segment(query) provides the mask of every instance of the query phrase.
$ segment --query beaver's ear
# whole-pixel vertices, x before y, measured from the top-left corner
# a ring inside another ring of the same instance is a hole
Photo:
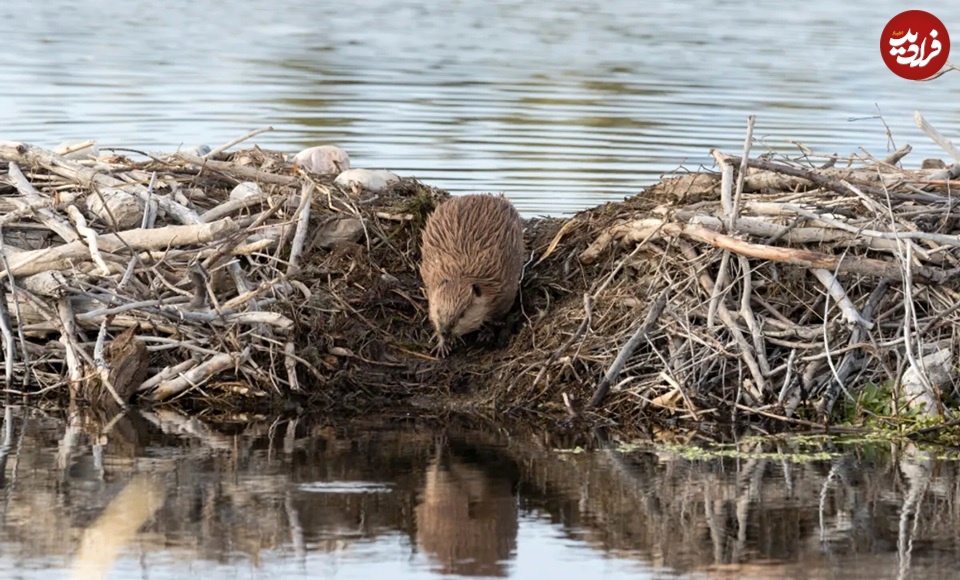
[[[479,285],[475,283],[473,284],[472,285],[472,290],[475,297],[480,297],[481,295],[481,289]]]

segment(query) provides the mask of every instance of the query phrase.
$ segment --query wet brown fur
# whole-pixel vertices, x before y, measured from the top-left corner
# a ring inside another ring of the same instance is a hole
[[[422,237],[422,258],[420,270],[429,303],[429,315],[436,333],[438,354],[443,357],[450,351],[449,340],[478,329],[486,322],[501,318],[511,309],[517,293],[525,257],[522,218],[507,198],[501,195],[472,194],[454,197],[441,204],[428,218]]]

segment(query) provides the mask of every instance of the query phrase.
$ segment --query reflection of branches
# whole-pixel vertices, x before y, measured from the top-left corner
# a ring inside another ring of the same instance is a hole
[[[914,539],[916,534],[920,518],[919,509],[923,497],[930,484],[931,474],[929,467],[930,460],[905,460],[901,466],[909,482],[908,493],[904,499],[899,520],[898,547],[899,564],[898,579],[906,578],[909,572]],[[908,524],[911,516],[913,516],[913,524],[908,531]]]
[[[758,496],[767,463],[766,459],[748,459],[738,475],[738,492],[736,504],[736,514],[738,525],[738,535],[734,549],[732,562],[740,562],[744,553],[747,541],[747,532],[751,499]]]
[[[143,418],[152,423],[165,433],[181,435],[187,435],[197,438],[212,449],[233,450],[233,438],[217,433],[198,419],[190,417],[169,409],[157,409],[152,412],[140,411]]]
[[[824,513],[828,490],[833,480],[837,478],[839,471],[839,464],[834,462],[829,473],[828,474],[821,487],[819,506],[818,512],[819,522],[820,540],[822,544],[826,539],[824,520]]]
[[[4,487],[6,483],[6,463],[13,446],[13,439],[15,431],[13,423],[13,408],[9,404],[4,407],[3,436],[3,440],[0,446],[0,487]]]
[[[81,425],[81,419],[79,413],[76,409],[71,409],[68,414],[67,425],[62,439],[60,440],[58,448],[57,466],[64,474],[69,467],[72,454],[78,438],[82,432]]]
[[[307,550],[304,535],[304,531],[300,521],[299,513],[293,502],[291,492],[288,490],[285,494],[285,498],[284,505],[288,522],[290,527],[291,539],[297,559],[299,560],[302,566],[305,565],[306,555]]]

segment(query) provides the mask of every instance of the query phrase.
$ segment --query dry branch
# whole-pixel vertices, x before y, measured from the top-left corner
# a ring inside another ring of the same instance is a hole
[[[228,217],[215,223],[186,226],[169,226],[153,229],[145,229],[139,228],[116,233],[98,235],[94,240],[100,250],[111,253],[119,252],[126,248],[131,248],[136,251],[165,249],[175,247],[207,244],[222,239],[238,230],[237,224]],[[9,259],[9,267],[15,276],[26,276],[54,269],[69,268],[71,261],[78,261],[90,254],[89,246],[79,241],[44,249],[18,253]],[[6,275],[6,270],[0,271],[0,275]]]

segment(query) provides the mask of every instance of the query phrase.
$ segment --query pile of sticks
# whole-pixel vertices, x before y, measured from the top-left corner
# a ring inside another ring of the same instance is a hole
[[[949,403],[959,378],[953,367],[960,341],[954,329],[960,328],[960,201],[952,190],[960,185],[960,152],[917,114],[917,125],[959,163],[949,166],[937,159],[925,160],[917,170],[900,167],[912,148],[906,145],[882,160],[865,153],[844,159],[805,152],[798,157],[750,156],[754,118],[750,116],[744,152],[739,157],[712,150],[720,174],[702,171],[665,180],[633,199],[579,215],[559,231],[531,271],[578,263],[581,269],[553,283],[571,291],[527,331],[536,349],[503,366],[503,377],[513,377],[509,392],[497,395],[519,406],[538,407],[549,401],[565,406],[572,416],[596,411],[623,425],[650,412],[676,414],[699,421],[741,411],[800,422],[799,415],[828,421],[839,399],[867,414],[952,416]],[[880,399],[866,404],[865,391],[870,385],[884,392]]]
[[[298,389],[296,345],[291,334],[295,322],[272,307],[285,300],[302,299],[302,289],[286,279],[300,267],[314,193],[331,185],[297,171],[284,155],[254,149],[229,155],[222,152],[258,131],[201,155],[194,152],[147,156],[146,161],[134,161],[120,154],[100,155],[91,141],[55,152],[23,143],[0,143],[0,325],[3,347],[3,379],[8,392],[42,393],[69,385],[71,394],[126,406],[135,394],[152,401],[168,400],[228,369],[248,384]],[[289,373],[285,379],[255,363],[254,351],[284,360]]]

